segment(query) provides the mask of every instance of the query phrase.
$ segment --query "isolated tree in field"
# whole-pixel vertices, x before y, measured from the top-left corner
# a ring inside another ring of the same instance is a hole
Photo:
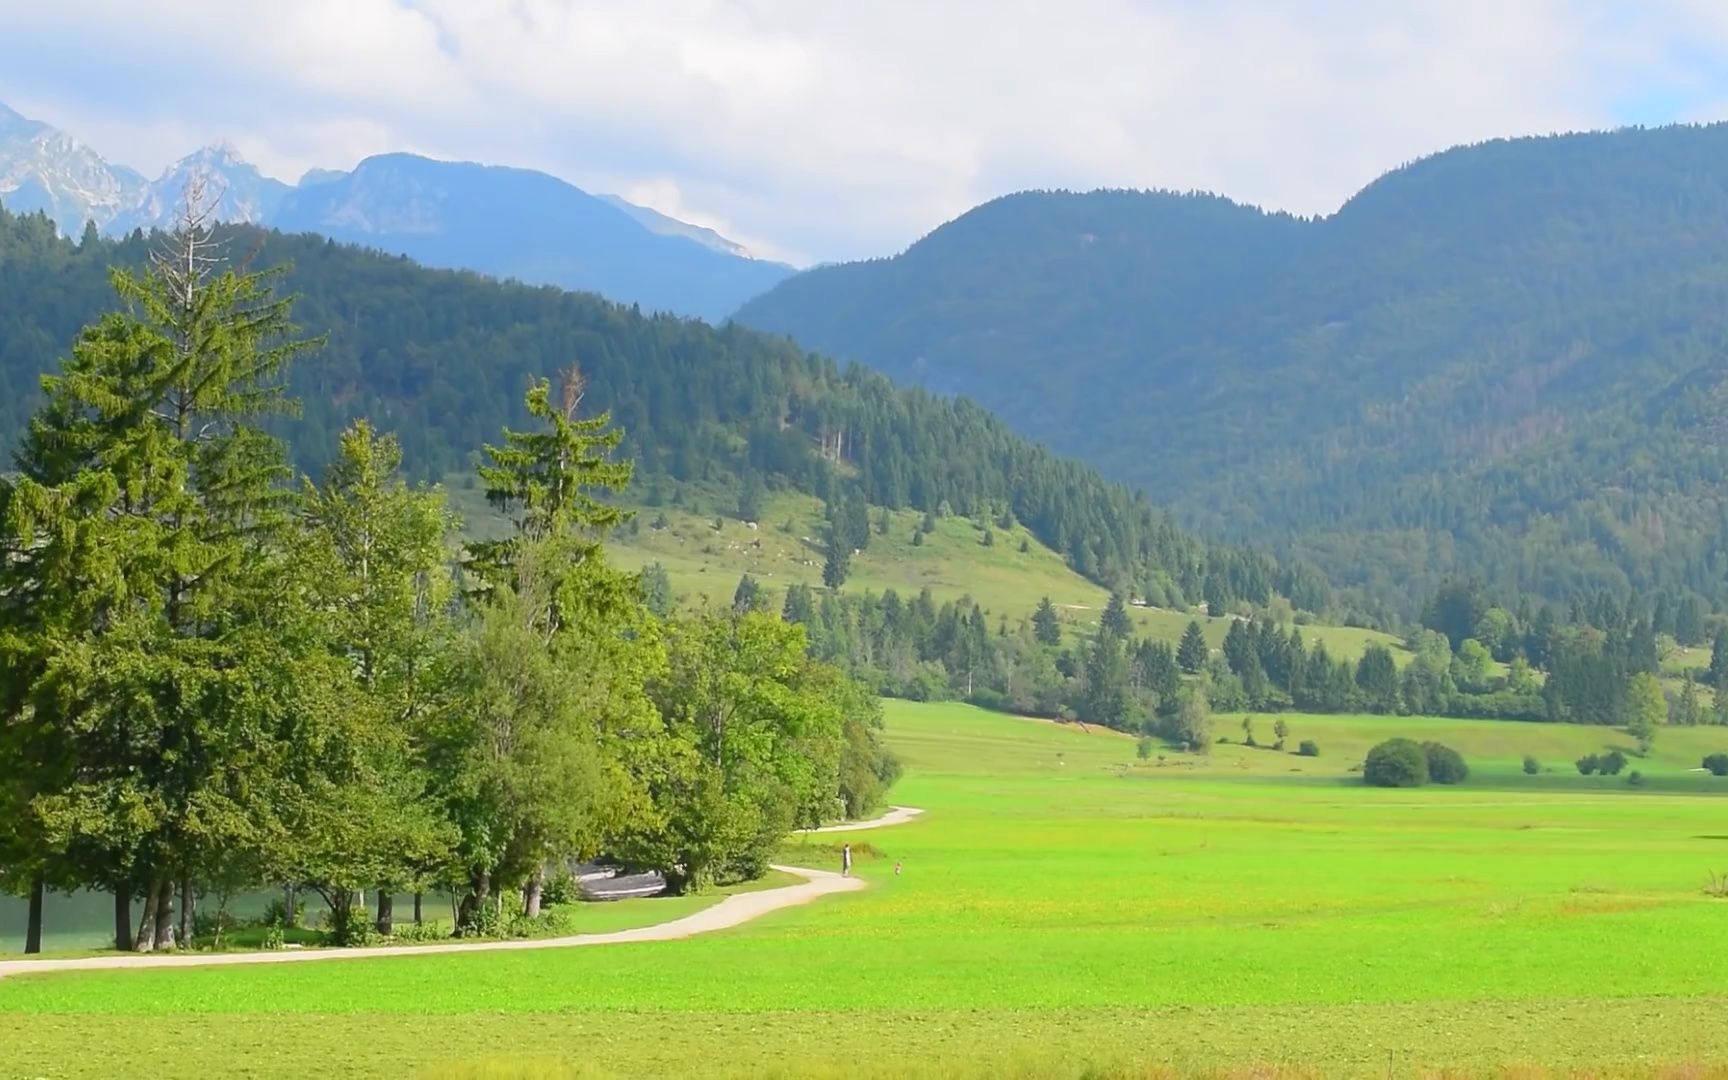
[[[760,610],[764,607],[765,602],[760,585],[754,577],[747,572],[741,576],[732,600],[732,610],[737,613]]]
[[[1274,748],[1281,751],[1285,748],[1286,741],[1290,733],[1288,722],[1281,717],[1275,721],[1273,730],[1275,738]]]
[[[1132,634],[1132,623],[1128,614],[1125,599],[1121,592],[1113,592],[1102,614],[1100,626],[1102,632],[1124,640]]]
[[[1699,701],[1696,684],[1689,671],[1683,681],[1681,692],[1670,705],[1668,723],[1677,726],[1695,726],[1705,721],[1706,715]]]
[[[1375,786],[1388,787],[1412,787],[1424,785],[1429,780],[1428,757],[1422,745],[1405,738],[1394,738],[1378,744],[1369,751],[1364,763],[1363,774],[1365,782]]]
[[[1647,672],[1638,672],[1627,684],[1625,702],[1626,732],[1637,740],[1640,756],[1647,754],[1652,745],[1658,729],[1667,719],[1667,702],[1660,683],[1655,676]]]
[[[1456,750],[1436,742],[1427,742],[1421,745],[1426,757],[1428,778],[1434,783],[1449,785],[1461,783],[1468,777],[1468,768],[1462,757]]]
[[[1059,645],[1061,640],[1061,627],[1058,614],[1049,597],[1045,596],[1040,601],[1032,616],[1032,622],[1035,639],[1039,644],[1052,647]]]
[[[1176,654],[1178,663],[1182,670],[1190,674],[1197,674],[1204,668],[1210,653],[1200,624],[1196,620],[1190,622],[1185,630]]]
[[[839,536],[831,528],[825,544],[825,559],[822,574],[823,583],[829,590],[838,590],[849,577],[851,550]]]

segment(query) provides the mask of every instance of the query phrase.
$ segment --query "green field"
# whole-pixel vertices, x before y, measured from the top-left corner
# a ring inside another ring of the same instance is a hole
[[[688,609],[729,606],[741,574],[754,575],[778,606],[788,585],[799,583],[821,588],[823,510],[821,500],[788,491],[765,497],[761,519],[753,529],[735,516],[736,494],[687,486],[676,489],[679,505],[630,503],[637,519],[634,528],[617,533],[606,545],[609,559],[631,571],[656,562],[666,569],[676,600]],[[983,530],[972,519],[956,516],[940,519],[921,545],[911,542],[924,517],[916,511],[891,511],[887,534],[875,531],[880,508],[871,510],[872,535],[869,547],[854,560],[844,590],[881,592],[891,588],[908,598],[928,587],[937,603],[969,597],[993,614],[1016,622],[1030,616],[1042,597],[1049,597],[1070,632],[1093,634],[1109,595],[1104,588],[1078,575],[1022,526],[1005,529],[990,525],[994,543],[983,544]],[[1198,618],[1213,649],[1220,648],[1232,619],[1187,611],[1134,607],[1129,610],[1139,635],[1176,644],[1189,622]],[[1388,646],[1401,665],[1411,657],[1398,637],[1369,629],[1314,625],[1301,628],[1307,642],[1324,641],[1335,658],[1358,658],[1369,642]],[[448,487],[452,503],[474,534],[487,534],[499,527],[495,516],[462,477],[453,477]]]
[[[1728,945],[1728,902],[1705,895],[1707,875],[1728,869],[1728,783],[1690,771],[1703,751],[1728,748],[1728,730],[1663,730],[1651,759],[1635,762],[1650,786],[1578,776],[1565,760],[1625,740],[1603,729],[1392,718],[1291,716],[1292,736],[1321,742],[1317,760],[1223,744],[1207,757],[1137,760],[1133,739],[948,706],[888,703],[891,734],[909,769],[893,798],[929,811],[916,823],[855,837],[871,887],[707,938],[599,949],[391,959],[346,964],[48,976],[0,981],[0,1075],[296,1075],[338,1067],[355,1074],[582,1075],[1082,1075],[1089,1069],[1293,1069],[1311,1075],[1410,1075],[1427,1068],[1482,1074],[1510,1065],[1639,1069],[1728,1061],[1728,991],[1720,967]],[[1472,782],[1460,788],[1368,790],[1348,773],[1368,745],[1393,731],[1446,739],[1472,761]],[[1531,778],[1518,768],[1526,752],[1556,767]],[[807,845],[805,858],[826,865],[832,845]],[[166,1037],[121,1038],[134,1026]]]

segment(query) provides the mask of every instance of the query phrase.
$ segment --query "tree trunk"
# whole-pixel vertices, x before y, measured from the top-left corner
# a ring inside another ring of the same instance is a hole
[[[114,943],[117,951],[127,951],[133,947],[133,940],[130,905],[132,899],[130,887],[119,887],[114,892]]]
[[[174,882],[165,878],[160,882],[158,903],[156,909],[155,942],[157,950],[173,950],[176,946],[174,935]]]
[[[144,884],[144,901],[137,931],[132,947],[135,952],[146,953],[153,952],[156,944],[156,931],[158,923],[156,914],[160,893],[157,882],[147,879]]]
[[[27,927],[24,948],[25,954],[39,954],[42,949],[43,912],[45,893],[45,880],[40,873],[32,879],[28,904]]]
[[[423,917],[422,906],[423,894],[417,890],[413,895],[413,911],[414,925],[418,927],[423,925]]]
[[[537,867],[524,890],[524,915],[531,919],[540,916],[544,884],[544,867]]]
[[[297,927],[298,923],[296,907],[297,903],[297,890],[294,884],[290,883],[284,886],[284,920],[285,928],[292,928]]]
[[[180,890],[181,904],[178,939],[182,947],[190,948],[193,940],[196,900],[192,880],[189,874],[183,874],[180,881]]]
[[[390,889],[381,887],[378,891],[377,898],[377,904],[376,929],[379,934],[387,936],[393,934],[393,894]]]
[[[490,898],[490,873],[481,872],[473,875],[470,889],[463,898],[458,912],[457,923],[457,934],[471,933],[475,929],[478,916],[483,906]]]

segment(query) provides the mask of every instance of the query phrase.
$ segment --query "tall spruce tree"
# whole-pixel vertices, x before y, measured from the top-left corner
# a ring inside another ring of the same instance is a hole
[[[1204,668],[1210,654],[1202,629],[1198,621],[1194,620],[1189,623],[1180,641],[1177,652],[1177,660],[1182,670],[1190,674],[1197,674]]]
[[[1040,644],[1053,647],[1059,645],[1061,640],[1061,628],[1059,616],[1049,597],[1045,596],[1041,599],[1034,612],[1032,618],[1035,640]]]

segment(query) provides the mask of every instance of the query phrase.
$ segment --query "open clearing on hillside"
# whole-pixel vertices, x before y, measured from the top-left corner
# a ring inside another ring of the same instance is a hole
[[[736,494],[723,489],[708,491],[688,485],[676,489],[681,505],[630,503],[637,524],[612,536],[606,552],[614,563],[634,571],[656,562],[666,570],[676,601],[690,609],[729,607],[741,574],[757,577],[777,611],[789,584],[822,585],[823,508],[820,499],[788,491],[766,497],[755,529],[736,518]],[[993,542],[986,547],[979,524],[959,515],[940,519],[921,544],[912,543],[924,515],[908,510],[890,512],[888,533],[875,531],[881,508],[871,508],[872,533],[869,548],[853,560],[845,592],[897,590],[906,600],[928,587],[937,603],[969,597],[995,616],[1006,616],[1011,625],[1029,617],[1042,597],[1049,597],[1061,613],[1069,633],[1093,633],[1110,596],[1106,590],[1076,573],[1023,526],[989,526]],[[1190,620],[1199,620],[1212,649],[1220,648],[1233,619],[1194,612],[1134,606],[1128,610],[1137,635],[1176,644]],[[1358,658],[1370,642],[1387,646],[1401,665],[1412,656],[1396,636],[1363,628],[1312,625],[1301,627],[1308,644],[1323,640],[1335,658]],[[453,502],[473,534],[490,535],[502,524],[463,477],[453,477],[449,488]]]
[[[1322,1075],[1408,1075],[1421,1065],[1480,1072],[1511,1063],[1627,1067],[1728,1059],[1727,902],[1704,895],[1706,874],[1728,868],[1728,782],[1691,773],[1698,748],[1728,749],[1728,730],[1662,731],[1642,790],[1558,771],[1523,777],[1522,754],[1555,757],[1624,737],[1601,729],[1385,718],[1288,716],[1293,736],[1321,742],[1319,760],[1224,744],[1206,759],[1135,760],[1133,742],[946,705],[888,704],[890,732],[908,767],[893,800],[927,810],[920,819],[854,840],[869,887],[699,939],[587,949],[383,959],[352,963],[18,977],[0,984],[0,1038],[9,1068],[25,1075],[296,1075],[328,1069],[397,1074],[489,1062],[500,1077],[516,1063],[575,1063],[603,1074],[974,1074],[1078,1075],[1087,1068],[1159,1062],[1186,1071],[1267,1063],[1307,1067]],[[1357,748],[1399,731],[1442,736],[1472,760],[1472,783],[1459,788],[1369,790],[1348,776]],[[830,866],[838,836],[801,842],[809,865]],[[132,1025],[175,1038],[115,1038]]]

